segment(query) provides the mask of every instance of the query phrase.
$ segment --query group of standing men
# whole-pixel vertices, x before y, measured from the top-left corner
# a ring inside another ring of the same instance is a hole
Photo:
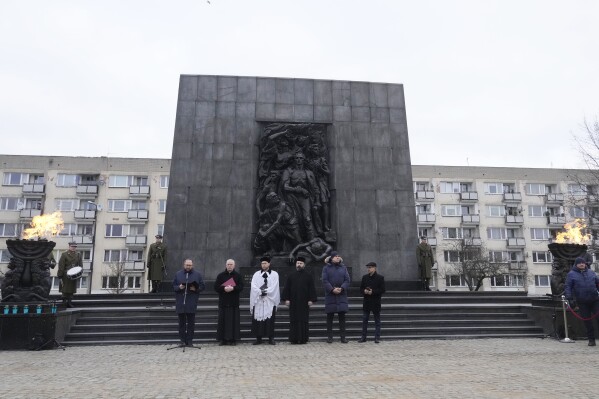
[[[281,301],[289,308],[290,327],[289,332],[289,341],[293,344],[306,344],[309,339],[309,318],[310,308],[317,300],[315,284],[312,275],[305,270],[305,258],[298,256],[295,263],[296,271],[289,275],[281,294],[278,273],[271,269],[270,258],[265,256],[260,259],[260,269],[252,276],[250,292],[250,311],[252,315],[252,332],[256,338],[253,344],[258,345],[267,342],[271,345],[276,345],[275,336],[276,311]],[[229,258],[226,263],[225,270],[216,277],[214,289],[219,295],[217,338],[219,345],[235,345],[240,339],[240,321],[239,298],[244,286],[242,275],[235,270],[235,261]],[[333,251],[322,271],[322,279],[325,292],[325,311],[327,315],[327,343],[333,343],[333,323],[335,312],[338,316],[341,342],[347,344],[345,321],[345,313],[349,310],[347,294],[350,284],[350,277],[347,269],[338,253]],[[176,308],[179,318],[179,333],[181,346],[193,345],[195,315],[199,294],[205,287],[200,273],[194,270],[192,259],[186,259],[182,270],[176,273],[173,283],[176,299]],[[362,335],[358,342],[366,342],[369,317],[372,312],[375,320],[375,344],[380,342],[381,325],[380,320],[381,297],[385,290],[384,277],[376,272],[376,263],[371,262],[366,265],[369,272],[363,276],[360,290],[364,297]]]

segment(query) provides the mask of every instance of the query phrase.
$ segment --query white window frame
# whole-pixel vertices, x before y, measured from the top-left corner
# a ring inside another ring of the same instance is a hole
[[[110,238],[119,238],[126,237],[128,234],[127,229],[128,231],[128,225],[124,224],[106,224],[105,231],[105,237]]]
[[[55,200],[55,210],[63,212],[71,212],[76,210],[79,209],[80,201],[79,199],[59,198]]]
[[[16,197],[1,197],[0,200],[0,210],[5,211],[15,211],[20,210],[24,206],[22,198]]]
[[[488,182],[486,183],[485,184],[485,194],[492,195],[499,195],[503,194],[504,190],[504,183],[494,182]]]
[[[505,210],[505,206],[501,205],[488,205],[487,208],[487,216],[492,217],[505,217],[506,212]]]
[[[490,240],[506,240],[507,238],[507,229],[502,227],[487,227],[487,238]]]
[[[550,287],[551,285],[551,276],[549,275],[536,275],[534,276],[535,280],[535,287]]]
[[[104,258],[103,263],[119,262],[123,262],[127,261],[128,250],[124,249],[109,249],[104,251]]]
[[[490,280],[491,280],[491,287],[524,287],[524,276],[521,274],[504,274],[500,276],[492,276]],[[500,283],[498,285],[498,279]]]
[[[587,213],[584,207],[574,206],[576,207],[570,207],[569,210],[570,215],[574,218],[585,218],[587,215]]]
[[[57,175],[56,183],[56,187],[75,187],[79,184],[80,180],[80,176],[76,174],[63,174],[61,173]]]
[[[531,240],[548,240],[551,236],[550,230],[547,228],[530,228]]]
[[[108,187],[111,188],[127,188],[131,186],[133,180],[133,176],[127,175],[110,175],[109,178],[109,182]]]
[[[569,183],[567,189],[568,194],[575,195],[586,195],[587,191],[587,187],[585,184]]]
[[[160,235],[164,235],[164,224],[158,224],[157,227],[157,234]]]
[[[463,237],[463,229],[459,227],[443,227],[442,230],[442,235],[443,239],[462,239]]]
[[[450,275],[446,275],[446,287],[466,287],[467,285],[465,279],[463,275],[456,275],[448,274]],[[460,279],[458,284],[454,284],[452,283],[452,279],[456,279],[456,278]]]
[[[167,200],[165,199],[160,199],[158,202],[158,204],[159,208],[158,213],[164,213],[166,212]]]
[[[19,227],[17,223],[0,223],[0,237],[17,237],[19,234]]]
[[[460,193],[460,182],[448,182],[444,181],[446,182],[440,182],[440,193],[451,194],[456,193]]]
[[[509,259],[509,256],[507,251],[489,251],[489,261],[493,263],[507,263]]]
[[[462,216],[462,212],[461,205],[459,204],[448,204],[444,205],[441,205],[441,212],[442,216],[451,217],[460,217]]]
[[[532,251],[532,255],[533,263],[552,263],[553,261],[553,257],[550,251]]]
[[[160,178],[160,182],[159,182],[161,190],[162,189],[168,189],[170,180],[170,176],[168,175],[161,175]]]
[[[65,223],[62,230],[59,232],[59,236],[71,236],[76,235],[77,231],[77,224],[73,223]]]
[[[443,253],[444,257],[444,261],[447,263],[459,263],[461,260],[461,255],[459,251],[453,250],[444,250]]]
[[[124,199],[109,199],[108,202],[108,207],[107,211],[109,212],[120,213],[128,212],[131,208],[132,204],[132,200]],[[115,206],[118,204],[122,204],[122,207],[118,206],[119,207]]]
[[[546,185],[543,183],[527,183],[525,187],[526,187],[526,194],[529,195],[545,195],[546,193]]]
[[[0,263],[9,263],[11,257],[12,257],[8,249],[0,249]]]
[[[546,212],[548,211],[548,210],[547,206],[541,205],[529,205],[528,208],[528,216],[531,217],[544,217]]]
[[[29,178],[29,174],[20,172],[4,172],[3,183],[4,186],[22,186],[23,184],[27,183]],[[18,183],[13,181],[18,179]]]

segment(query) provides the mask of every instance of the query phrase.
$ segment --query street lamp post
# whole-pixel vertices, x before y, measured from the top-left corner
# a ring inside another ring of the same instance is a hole
[[[92,290],[93,268],[94,265],[95,251],[96,232],[97,228],[97,214],[101,209],[97,203],[92,201],[87,201],[87,203],[93,205],[94,207],[93,229],[92,242],[92,252],[90,262],[90,270],[88,284],[88,294],[91,294]]]

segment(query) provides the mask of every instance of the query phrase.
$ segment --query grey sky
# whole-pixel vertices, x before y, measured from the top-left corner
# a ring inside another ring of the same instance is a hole
[[[4,0],[0,2],[0,153],[11,154],[141,157],[170,158],[179,74],[245,75],[404,83],[413,164],[549,167],[562,168],[583,167],[574,148],[572,133],[578,133],[584,118],[593,119],[599,114],[599,54],[597,50],[599,3],[595,0],[556,1],[548,0],[330,1],[240,0],[112,1]]]

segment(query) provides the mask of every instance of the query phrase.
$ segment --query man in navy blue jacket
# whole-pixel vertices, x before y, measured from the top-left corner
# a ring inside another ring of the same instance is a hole
[[[599,295],[598,291],[599,283],[599,278],[594,271],[590,270],[587,265],[584,258],[578,256],[571,270],[567,275],[565,287],[565,297],[570,302],[570,306],[574,309],[578,308],[582,317],[590,320],[585,320],[584,322],[587,332],[589,346],[596,346],[592,320],[590,319],[593,315],[596,319],[599,314]]]
[[[201,274],[197,271],[193,269],[193,263],[191,259],[186,259],[183,265],[183,269],[177,272],[173,281],[173,288],[175,292],[176,302],[176,310],[179,320],[179,328],[180,346],[193,346],[193,339],[195,327],[195,315],[200,292],[204,290],[205,286]]]

